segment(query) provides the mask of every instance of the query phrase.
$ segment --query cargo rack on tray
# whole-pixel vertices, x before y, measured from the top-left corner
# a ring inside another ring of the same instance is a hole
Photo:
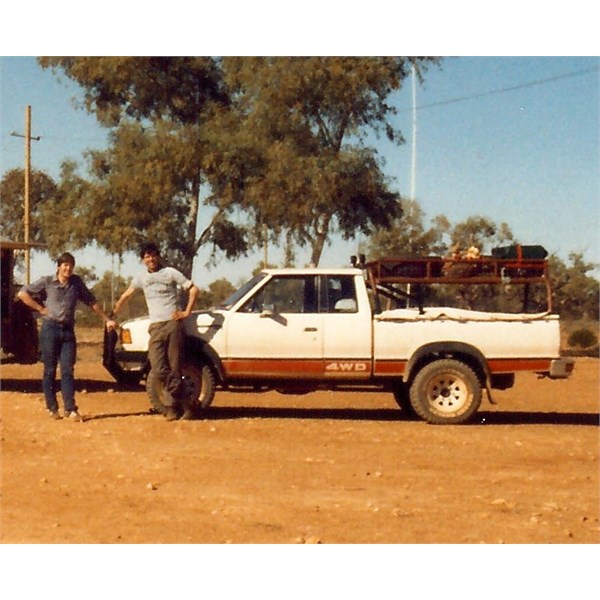
[[[375,292],[376,310],[380,311],[378,292],[397,300],[403,298],[415,301],[421,312],[423,308],[421,294],[398,289],[394,284],[453,284],[466,285],[495,284],[505,284],[524,285],[524,298],[523,307],[527,306],[529,299],[530,284],[543,284],[546,289],[548,313],[552,310],[552,299],[548,269],[547,252],[540,246],[516,246],[494,249],[491,256],[480,256],[476,258],[451,258],[435,256],[386,258],[365,262],[362,254],[359,261],[352,256],[352,263],[366,270],[367,285]]]

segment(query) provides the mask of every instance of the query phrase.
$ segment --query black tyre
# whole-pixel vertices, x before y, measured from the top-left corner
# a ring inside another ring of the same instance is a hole
[[[166,408],[163,402],[163,384],[155,377],[154,373],[151,369],[148,373],[146,380],[146,388],[153,410],[161,414],[165,414]]]
[[[187,363],[183,366],[182,373],[184,377],[189,378],[191,395],[194,400],[197,409],[201,411],[208,408],[214,399],[216,388],[215,376],[211,368],[205,364]]]
[[[410,401],[410,386],[406,383],[402,381],[397,381],[394,385],[392,392],[397,405],[401,408],[403,414],[409,419],[414,419],[418,417]]]
[[[213,373],[209,366],[201,364],[187,363],[182,366],[181,374],[185,381],[185,392],[187,396],[192,398],[192,406],[195,412],[199,414],[203,410],[208,408],[214,399],[216,389],[215,378]],[[147,378],[146,385],[151,404],[155,411],[164,414],[166,410],[163,400],[163,384],[154,375],[151,369]]]
[[[465,364],[457,360],[451,359],[441,359],[428,364],[418,372],[410,388],[410,402],[416,414],[429,423],[436,424],[459,424],[468,421],[476,412],[481,404],[482,394],[481,385],[477,376],[473,370]]]

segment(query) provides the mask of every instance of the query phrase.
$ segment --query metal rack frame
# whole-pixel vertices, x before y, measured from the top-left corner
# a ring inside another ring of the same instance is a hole
[[[431,256],[429,257],[404,257],[380,259],[360,264],[366,271],[367,284],[375,292],[376,308],[380,310],[378,292],[395,299],[408,298],[416,302],[420,310],[423,311],[422,300],[419,295],[399,290],[393,284],[416,284],[501,285],[512,284],[525,286],[524,299],[524,307],[528,304],[530,284],[540,283],[546,286],[548,312],[552,312],[552,298],[547,259],[533,258],[498,258],[490,256],[484,256],[474,259],[460,259]]]

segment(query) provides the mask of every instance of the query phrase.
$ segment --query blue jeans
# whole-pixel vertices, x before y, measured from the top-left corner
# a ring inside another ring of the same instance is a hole
[[[56,377],[57,365],[60,364],[60,384],[65,412],[76,411],[75,397],[74,370],[76,355],[76,338],[72,325],[66,325],[45,318],[42,323],[40,334],[40,347],[43,365],[43,389],[47,410],[52,411],[58,410],[58,404],[56,394]]]

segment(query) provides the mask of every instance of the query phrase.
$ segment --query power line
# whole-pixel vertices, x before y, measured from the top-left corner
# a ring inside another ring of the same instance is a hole
[[[473,99],[494,95],[541,85],[563,79],[575,77],[599,71],[600,67],[599,66],[563,74],[543,79],[540,79],[525,83],[471,95],[424,104],[417,107],[418,110],[451,104]],[[403,113],[410,112],[412,108],[399,111],[397,113]]]
[[[99,143],[103,143],[107,140],[99,137],[78,137],[70,136],[66,137],[54,135],[47,135],[43,137],[48,140],[53,140],[57,141],[68,140],[78,142]]]

